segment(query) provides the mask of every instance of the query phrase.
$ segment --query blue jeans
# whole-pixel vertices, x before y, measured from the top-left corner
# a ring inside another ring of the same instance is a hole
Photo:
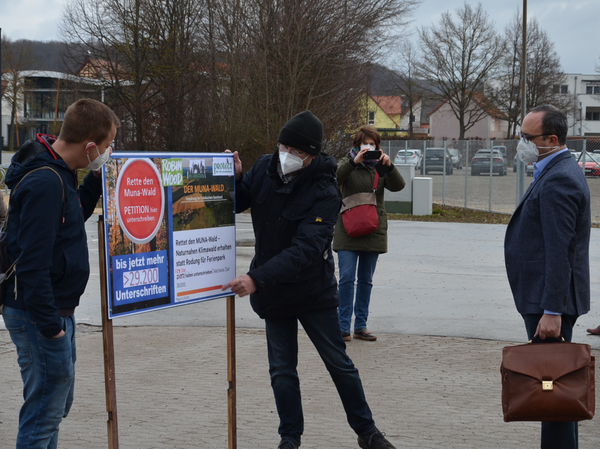
[[[578,422],[541,422],[541,449],[578,449]],[[567,343],[572,340],[572,335],[577,316],[563,314],[561,322],[561,333]],[[523,317],[528,337],[531,341],[536,330],[538,323],[543,314],[524,314]],[[549,342],[547,339],[541,343]]]
[[[63,418],[67,416],[73,401],[74,381],[75,377],[74,364],[76,360],[75,331],[75,322],[74,317],[61,318],[65,335],[55,339],[42,336],[35,323],[26,311],[4,306],[3,319],[17,350],[17,360],[20,367],[24,387],[23,392],[24,403],[20,412],[16,449],[57,449],[59,426]]]
[[[279,430],[282,440],[288,439],[299,444],[304,428],[304,424],[298,373],[297,369],[298,357],[298,321],[300,322],[326,366],[336,387],[346,413],[349,425],[360,436],[373,431],[375,427],[371,412],[366,400],[358,371],[346,353],[346,347],[341,335],[337,311],[333,308],[308,312],[288,319],[265,319],[271,382],[280,421]]]
[[[339,294],[340,298],[339,315],[341,332],[350,333],[351,322],[353,311],[355,316],[354,330],[367,328],[367,322],[372,286],[372,280],[379,254],[378,252],[360,251],[350,251],[340,250],[338,253],[339,275]],[[354,300],[354,291],[355,279],[357,279],[356,286],[356,300]]]

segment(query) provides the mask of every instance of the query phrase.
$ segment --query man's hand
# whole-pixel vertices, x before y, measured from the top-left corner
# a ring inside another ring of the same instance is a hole
[[[59,338],[65,335],[65,331],[63,330],[61,330],[59,334],[58,334],[51,338]]]
[[[553,338],[559,338],[561,335],[561,329],[562,317],[559,315],[543,314],[543,315],[538,324],[534,338],[539,335],[540,339]]]
[[[221,290],[225,290],[229,288],[236,294],[241,297],[254,293],[257,289],[256,285],[253,279],[248,275],[243,275],[236,278],[229,283],[223,286]]]
[[[242,165],[241,160],[237,151],[233,152],[234,163],[235,173],[235,180],[239,180],[242,175]],[[227,149],[226,148],[225,153],[231,153],[231,151]]]

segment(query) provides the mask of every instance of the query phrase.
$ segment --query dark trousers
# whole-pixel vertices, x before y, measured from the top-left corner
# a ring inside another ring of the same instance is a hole
[[[578,422],[542,422],[541,435],[541,449],[578,449]],[[563,314],[561,322],[561,332],[566,342],[572,341],[573,328],[577,319],[577,316]],[[527,314],[523,316],[528,337],[531,340],[536,332],[537,326],[543,314]],[[557,340],[551,339],[547,339],[542,341],[544,343],[552,342]]]
[[[302,313],[296,317],[284,319],[265,319],[271,382],[280,419],[279,432],[283,440],[289,440],[299,444],[304,428],[304,424],[299,381],[297,370],[298,357],[298,321],[302,324],[303,328],[315,347],[329,372],[338,392],[351,427],[358,435],[364,435],[376,430],[370,409],[367,403],[358,371],[346,353],[346,347],[341,335],[337,309],[333,308]]]

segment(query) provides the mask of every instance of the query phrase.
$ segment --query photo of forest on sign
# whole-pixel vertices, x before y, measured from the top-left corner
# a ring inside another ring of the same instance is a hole
[[[201,229],[226,226],[235,226],[234,197],[234,176],[213,176],[211,158],[206,158],[204,165],[190,163],[198,160],[184,159],[183,174],[184,186],[172,186],[172,207],[173,231]]]

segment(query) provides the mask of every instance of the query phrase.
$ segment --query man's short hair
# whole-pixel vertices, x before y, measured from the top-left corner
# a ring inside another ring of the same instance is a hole
[[[546,135],[556,135],[558,139],[559,144],[565,145],[568,131],[568,123],[566,115],[556,107],[551,105],[542,105],[544,106],[539,106],[531,110],[530,113],[537,112],[543,112],[544,114],[542,121],[542,134]]]
[[[85,98],[77,101],[68,107],[63,121],[60,133],[59,138],[67,143],[72,144],[81,143],[88,140],[98,144],[106,139],[111,131],[113,123],[117,128],[119,125],[119,120],[114,112],[106,105],[96,100]]]
[[[353,141],[353,145],[355,148],[359,148],[361,144],[366,137],[370,137],[375,143],[376,149],[379,150],[380,148],[381,138],[379,133],[375,127],[371,126],[362,126],[356,134]]]

